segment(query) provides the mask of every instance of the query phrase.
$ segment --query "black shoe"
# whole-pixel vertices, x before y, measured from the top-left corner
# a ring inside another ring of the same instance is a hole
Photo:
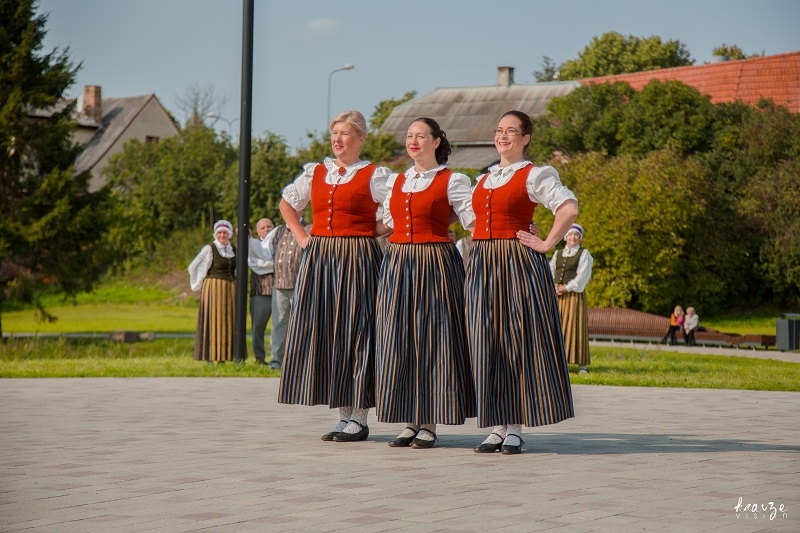
[[[503,440],[495,444],[489,443],[483,443],[474,448],[474,452],[479,453],[493,453],[501,450]],[[495,432],[490,433],[497,436],[498,438],[503,439],[503,437]]]
[[[434,437],[430,440],[416,438],[412,440],[411,447],[415,449],[419,449],[432,448],[437,440],[438,440],[436,434],[427,429],[423,428],[419,431],[425,431]]]
[[[257,365],[266,366],[268,365],[265,360],[260,360],[260,359],[255,361]]]
[[[515,454],[521,454],[522,445],[525,442],[518,435],[517,437],[520,441],[520,445],[509,445],[503,444],[501,448],[501,453],[506,455]]]
[[[340,432],[334,430],[327,433],[322,436],[321,439],[323,441],[333,441],[335,436],[339,434]],[[346,425],[349,421],[343,420],[341,421],[345,423]]]
[[[415,430],[413,427],[409,426],[405,429],[411,429],[414,433],[414,435],[410,437],[398,437],[388,443],[389,447],[407,447],[411,445],[417,434],[419,430]]]
[[[339,432],[338,434],[334,435],[332,440],[336,442],[354,442],[366,440],[369,434],[369,430],[368,426],[359,424],[360,423],[353,421],[349,421],[357,424],[361,428],[358,432],[354,433]]]

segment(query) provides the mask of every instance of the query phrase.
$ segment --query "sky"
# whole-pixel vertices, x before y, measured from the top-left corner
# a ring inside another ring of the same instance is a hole
[[[712,49],[724,44],[739,46],[744,52],[771,55],[800,51],[800,0],[550,0],[406,0],[400,3],[381,0],[255,0],[253,61],[252,136],[262,136],[268,131],[281,135],[292,149],[309,143],[308,134],[328,130],[328,90],[330,81],[330,113],[356,108],[369,119],[379,101],[401,98],[408,90],[423,95],[439,87],[488,86],[496,84],[498,65],[515,67],[515,83],[534,83],[533,71],[542,70],[543,55],[557,63],[576,58],[593,38],[611,31],[629,35],[681,41],[698,65],[710,61]],[[180,122],[186,120],[177,103],[193,86],[212,91],[224,102],[214,127],[239,135],[241,104],[243,2],[231,0],[40,0],[39,12],[48,14],[43,52],[68,46],[74,62],[83,64],[68,96],[81,96],[84,85],[101,85],[103,98],[154,94]],[[332,72],[348,63],[355,65],[352,70]]]

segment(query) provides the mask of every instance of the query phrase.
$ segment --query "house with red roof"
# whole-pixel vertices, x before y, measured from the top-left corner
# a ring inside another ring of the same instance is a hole
[[[578,80],[584,85],[600,83],[626,82],[639,92],[650,80],[668,81],[677,80],[699,90],[702,94],[709,95],[712,103],[733,102],[738,100],[755,106],[761,98],[772,99],[776,104],[785,106],[793,113],[800,113],[800,51],[789,53],[729,61],[722,60],[703,65],[678,67],[592,78]]]
[[[404,142],[407,127],[416,117],[427,116],[435,118],[446,132],[453,148],[449,163],[453,168],[485,168],[499,160],[494,145],[493,131],[499,117],[508,109],[518,109],[534,117],[546,114],[550,99],[565,96],[582,84],[604,83],[623,81],[640,91],[650,80],[678,80],[710,96],[711,103],[732,102],[738,100],[755,106],[761,98],[771,98],[776,104],[786,106],[792,113],[800,113],[800,51],[791,53],[729,61],[718,61],[703,65],[680,67],[569,81],[522,84],[514,84],[514,67],[498,66],[497,84],[478,87],[453,87],[439,88],[394,108],[380,129],[381,133],[392,134],[400,143]]]

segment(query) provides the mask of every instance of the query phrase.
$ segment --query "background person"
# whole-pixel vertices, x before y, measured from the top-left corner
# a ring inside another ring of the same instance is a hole
[[[280,370],[283,362],[286,346],[287,331],[294,298],[296,282],[299,269],[302,249],[286,224],[281,224],[268,237],[266,246],[270,254],[274,259],[274,285],[272,303],[272,315],[273,319],[271,339],[271,358],[270,365],[272,369]],[[295,212],[306,232],[312,227],[303,220],[303,211]]]
[[[360,152],[367,135],[366,121],[361,113],[349,110],[332,119],[330,140],[334,158],[326,158],[322,164],[308,163],[298,177],[284,189],[280,207],[284,220],[304,251],[297,278],[294,304],[288,327],[286,351],[281,373],[279,403],[326,406],[339,409],[339,423],[321,438],[326,441],[361,441],[368,437],[367,413],[375,405],[374,326],[375,302],[382,252],[376,238],[377,212],[386,197],[386,180],[392,171],[360,160]],[[310,200],[312,207],[312,228],[309,236],[296,213],[303,210]]]
[[[572,224],[564,238],[566,246],[554,253],[550,261],[550,265],[555,283],[566,355],[568,363],[579,365],[579,373],[588,373],[586,368],[590,363],[590,357],[588,331],[588,307],[586,301],[585,289],[590,279],[592,271],[593,259],[589,251],[581,246],[585,228],[578,224]]]
[[[235,293],[235,248],[229,243],[234,231],[231,223],[225,220],[219,220],[214,225],[213,234],[215,238],[212,244],[203,246],[188,268],[192,290],[201,292],[193,353],[194,359],[198,360],[221,363],[233,360]]]
[[[262,218],[257,222],[256,227],[258,238],[251,238],[249,244],[248,265],[251,271],[250,282],[251,340],[256,363],[260,365],[266,365],[265,336],[266,327],[272,314],[272,295],[274,279],[272,258],[266,249],[266,237],[275,227],[269,218]]]
[[[391,175],[387,183],[389,191],[384,204],[384,224],[393,230],[383,259],[377,296],[376,337],[377,397],[377,416],[381,422],[408,424],[389,447],[432,448],[436,440],[436,424],[463,424],[466,418],[475,416],[474,393],[466,336],[464,309],[464,265],[455,245],[455,233],[449,229],[451,214],[456,214],[465,228],[472,228],[475,218],[471,205],[471,183],[466,175],[451,172],[445,165],[451,150],[445,134],[435,120],[423,117],[415,120],[408,129],[405,146],[415,164],[403,173]]]
[[[666,343],[669,345],[676,345],[676,334],[682,331],[684,320],[684,314],[681,306],[675,306],[675,307],[670,317],[669,327],[661,343]]]
[[[495,143],[501,161],[477,180],[472,199],[476,219],[471,256],[467,268],[467,322],[472,328],[469,335],[477,397],[478,427],[493,427],[490,434],[474,451],[481,453],[501,452],[505,454],[521,453],[523,425],[536,426],[556,423],[574,416],[573,404],[554,285],[545,253],[561,240],[577,216],[577,202],[572,192],[562,184],[555,169],[551,167],[537,167],[523,157],[532,134],[532,122],[526,113],[511,111],[502,116],[495,133]],[[536,204],[541,204],[555,213],[553,228],[544,241],[529,232]]]
[[[687,307],[683,325],[685,344],[688,346],[696,346],[695,337],[695,333],[699,325],[699,316],[696,312],[694,307]]]

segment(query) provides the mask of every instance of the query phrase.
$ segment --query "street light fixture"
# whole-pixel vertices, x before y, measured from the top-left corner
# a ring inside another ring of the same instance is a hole
[[[327,111],[327,115],[326,130],[330,124],[331,116],[331,111],[330,113],[331,105],[331,79],[334,73],[341,71],[350,70],[354,69],[354,65],[350,63],[346,63],[341,67],[334,70],[330,72],[328,79],[328,90]]]
[[[238,117],[231,120],[225,118],[218,114],[214,112],[207,112],[206,116],[215,120],[222,120],[228,124],[229,135],[232,139],[232,124],[240,119]]]

